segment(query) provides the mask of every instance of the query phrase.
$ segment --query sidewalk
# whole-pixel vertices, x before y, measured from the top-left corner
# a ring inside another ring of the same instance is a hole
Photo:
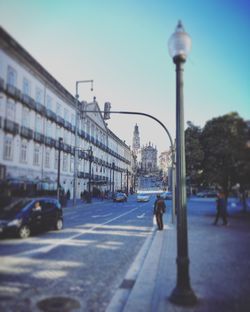
[[[250,213],[243,214],[240,208],[233,204],[228,208],[230,226],[212,226],[215,210],[212,202],[191,201],[188,205],[189,216],[188,221],[190,276],[191,285],[198,299],[197,305],[190,307],[183,307],[172,304],[168,299],[176,284],[176,227],[170,223],[170,215],[165,216],[165,231],[156,231],[153,235],[151,243],[141,268],[123,306],[119,305],[119,299],[112,300],[107,312],[161,312],[165,311],[170,312],[250,312],[250,306]]]

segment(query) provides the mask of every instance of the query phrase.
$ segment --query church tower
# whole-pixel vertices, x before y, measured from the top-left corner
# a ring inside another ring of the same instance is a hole
[[[132,149],[135,154],[138,155],[138,154],[140,147],[140,142],[139,129],[137,123],[134,128],[133,136],[133,140]]]

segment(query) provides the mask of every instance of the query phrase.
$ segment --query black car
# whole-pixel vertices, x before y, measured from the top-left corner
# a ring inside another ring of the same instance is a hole
[[[43,229],[50,229],[61,230],[63,226],[63,214],[61,206],[58,200],[53,198],[46,198],[24,198],[15,200],[9,204],[4,206],[0,207],[0,234],[11,233],[15,234],[21,238],[25,238],[29,237],[32,231]]]

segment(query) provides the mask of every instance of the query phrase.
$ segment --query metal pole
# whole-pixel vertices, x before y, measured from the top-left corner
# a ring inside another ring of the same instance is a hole
[[[179,56],[174,58],[174,62],[176,65],[176,176],[177,194],[176,198],[177,212],[177,257],[176,261],[177,265],[177,284],[170,297],[171,302],[183,305],[192,305],[196,303],[197,299],[190,285],[189,270],[188,244],[187,229],[186,195],[186,177],[185,158],[184,119],[183,96],[183,68],[184,60]]]
[[[112,191],[112,198],[114,195],[114,173],[115,165],[113,161],[112,165],[113,173],[113,178]]]
[[[128,178],[129,172],[127,168],[127,181],[126,192],[128,196]]]
[[[57,198],[59,201],[60,197],[60,171],[61,155],[61,145],[63,140],[64,139],[60,137],[58,140],[58,145],[59,143],[58,150],[58,161],[57,176]]]
[[[73,187],[73,205],[76,206],[77,188],[78,186],[77,181],[78,161],[78,131],[80,116],[80,114],[78,106],[78,100],[79,96],[78,91],[78,84],[81,83],[91,83],[91,91],[93,91],[93,80],[82,80],[80,81],[76,81],[76,86],[75,105],[76,112],[75,125],[75,147],[74,164],[74,168]]]
[[[88,203],[91,203],[92,202],[91,189],[91,179],[92,175],[91,168],[92,162],[93,158],[92,160],[93,154],[92,147],[90,147],[89,152],[89,178],[88,193],[89,193],[88,196]]]
[[[76,206],[77,186],[77,180],[78,154],[78,130],[79,120],[78,101],[79,96],[78,93],[78,82],[76,82],[76,86],[75,105],[76,110],[75,127],[75,141],[74,160],[74,170],[73,189],[73,206]]]

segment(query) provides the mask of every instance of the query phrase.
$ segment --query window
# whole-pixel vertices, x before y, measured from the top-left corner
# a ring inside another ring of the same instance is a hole
[[[20,162],[23,163],[27,163],[28,151],[28,142],[26,140],[22,140],[21,143],[20,158]]]
[[[23,81],[23,93],[26,95],[30,95],[30,83],[28,79],[26,78],[24,78]]]
[[[63,136],[61,134],[62,131],[61,126],[60,128],[57,124],[56,129],[56,139],[58,139]]]
[[[43,92],[40,88],[36,88],[36,93],[35,98],[36,102],[41,103],[43,103]]]
[[[64,133],[64,141],[66,144],[70,144],[69,139],[70,139],[70,135],[69,130],[68,132],[65,128]]]
[[[17,73],[15,69],[10,66],[8,66],[7,73],[7,84],[11,85],[16,87],[17,83]]]
[[[58,151],[55,151],[54,165],[54,169],[56,169],[57,171],[58,167]]]
[[[95,137],[95,128],[93,123],[91,126],[91,136],[94,137]]]
[[[3,157],[6,160],[13,160],[13,137],[9,135],[5,136],[4,140]]]
[[[48,148],[46,148],[45,153],[45,166],[46,168],[50,168],[50,149]]]
[[[52,100],[51,96],[47,95],[46,100],[46,108],[52,110]]]
[[[61,107],[60,103],[57,103],[56,112],[57,115],[60,116],[61,116]]]
[[[69,119],[69,112],[65,107],[64,112],[64,118],[67,122]]]
[[[90,122],[91,121],[87,120],[87,134],[91,135],[90,134]]]
[[[13,121],[15,120],[15,116],[16,106],[15,102],[11,99],[8,99],[6,105],[6,118]]]
[[[75,114],[71,114],[71,122],[72,126],[75,126],[75,117],[76,119]]]
[[[75,157],[71,156],[70,161],[70,171],[71,173],[74,172],[74,158]]]
[[[67,171],[68,169],[68,158],[66,153],[64,153],[63,156],[63,171]]]
[[[23,107],[22,112],[22,125],[26,127],[29,127],[29,120],[30,122],[29,113],[29,109],[25,107]]]
[[[48,120],[46,122],[46,129],[45,127],[46,136],[51,137],[52,137],[52,122]]]
[[[40,146],[39,144],[35,144],[34,149],[34,154],[33,163],[35,166],[39,166],[40,164]]]
[[[35,129],[35,131],[40,133],[44,132],[42,130],[42,118],[38,113],[36,116]]]

